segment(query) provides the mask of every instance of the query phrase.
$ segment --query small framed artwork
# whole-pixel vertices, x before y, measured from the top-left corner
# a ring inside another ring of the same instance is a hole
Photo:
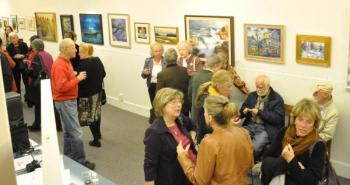
[[[301,35],[297,35],[296,38],[296,61],[299,63],[316,65],[320,66],[329,67],[330,65],[330,58],[331,42],[331,38],[326,36]]]
[[[155,41],[159,43],[174,45],[175,45],[179,42],[178,27],[168,27],[154,26]]]
[[[0,19],[0,29],[3,29],[3,22],[1,18]]]
[[[20,29],[24,29],[22,30],[26,29],[25,20],[24,18],[18,18],[18,28]]]
[[[18,26],[17,19],[17,15],[10,15],[10,25],[13,29],[13,31],[18,32]]]
[[[221,51],[225,52],[229,59],[231,66],[234,66],[235,57],[234,50],[234,16],[209,16],[189,15],[185,15],[185,35],[187,40],[191,42],[194,48],[198,49],[198,56],[204,58],[209,56],[213,54],[215,48],[220,48]]]
[[[110,45],[116,47],[127,48],[131,48],[130,33],[130,23],[129,15],[127,14],[110,14],[112,13],[108,14],[107,13],[108,17],[109,33]]]
[[[144,23],[136,22],[134,23],[135,41],[136,43],[145,44],[150,44],[150,24],[148,23]]]
[[[104,44],[103,34],[102,21],[102,15],[100,14],[79,14],[80,19],[80,23],[81,31],[82,41],[88,43],[102,45]]]
[[[284,63],[284,25],[273,25],[251,24],[244,24],[245,58],[249,60],[253,60],[260,61],[275,63]]]
[[[36,12],[35,15],[36,25],[37,31],[37,35],[43,40],[48,41],[57,42],[57,31],[56,14],[52,12]]]
[[[3,27],[5,27],[9,25],[9,18],[7,17],[2,17],[2,23]]]
[[[31,31],[35,31],[36,29],[35,17],[32,17],[28,16],[27,18],[26,16],[26,20],[25,23],[26,21],[26,26],[27,30]]]
[[[64,37],[65,33],[69,31],[73,31],[74,32],[73,16],[74,15],[60,15],[61,28],[62,34],[62,38]]]

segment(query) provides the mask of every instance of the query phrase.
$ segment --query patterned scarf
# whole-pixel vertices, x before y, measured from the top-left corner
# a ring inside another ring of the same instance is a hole
[[[270,89],[267,94],[264,96],[258,96],[257,101],[254,108],[258,109],[259,110],[263,110],[266,102],[268,102],[268,98],[271,91]],[[253,118],[252,118],[255,123],[262,124],[263,122],[263,121],[258,115],[254,115]]]

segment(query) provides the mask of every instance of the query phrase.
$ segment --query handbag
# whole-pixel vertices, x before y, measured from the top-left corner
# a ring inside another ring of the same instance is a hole
[[[105,105],[107,102],[106,93],[104,87],[104,81],[102,84],[102,89],[100,93],[101,99],[101,105]]]

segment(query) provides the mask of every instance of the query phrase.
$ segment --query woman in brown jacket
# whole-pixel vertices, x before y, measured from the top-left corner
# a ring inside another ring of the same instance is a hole
[[[204,138],[200,144],[196,163],[193,163],[188,156],[188,146],[184,149],[181,142],[179,144],[177,148],[178,160],[188,179],[195,185],[207,185],[211,184],[220,185],[226,185],[230,184],[239,185],[248,185],[248,180],[247,175],[249,170],[253,165],[253,146],[249,135],[245,129],[233,125],[232,120],[239,115],[236,105],[229,101],[228,97],[213,95],[211,95],[206,98],[204,106],[205,110],[205,122],[213,128],[213,133]]]

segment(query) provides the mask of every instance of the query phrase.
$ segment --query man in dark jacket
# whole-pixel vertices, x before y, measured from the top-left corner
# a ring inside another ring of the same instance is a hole
[[[178,56],[175,49],[171,48],[165,52],[164,57],[166,61],[167,65],[167,67],[157,75],[157,85],[156,92],[162,88],[167,87],[175,88],[176,89],[180,91],[184,94],[184,102],[182,108],[182,113],[187,116],[189,115],[190,105],[190,100],[188,96],[188,86],[190,77],[187,73],[187,69],[185,67],[179,66],[176,63]]]
[[[246,100],[243,104],[240,110],[241,118],[245,118],[243,123],[243,127],[247,129],[252,137],[254,148],[254,153],[255,159],[258,159],[262,152],[265,145],[273,141],[276,136],[278,132],[284,125],[284,119],[285,115],[284,108],[284,102],[281,96],[270,87],[270,82],[269,78],[265,75],[259,75],[256,79],[256,91],[249,94]]]

